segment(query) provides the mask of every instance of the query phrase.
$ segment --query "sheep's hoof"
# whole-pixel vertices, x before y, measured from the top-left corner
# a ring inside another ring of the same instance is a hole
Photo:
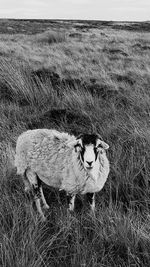
[[[74,213],[74,209],[72,209],[68,208],[67,210],[69,214],[73,214]]]
[[[72,209],[68,209],[69,213],[73,213],[75,211]]]
[[[24,189],[25,193],[28,194],[32,191],[31,190],[30,188],[26,186]]]
[[[91,207],[90,211],[90,215],[94,218],[95,218],[95,208],[93,208]]]
[[[44,222],[46,221],[46,217],[44,215],[40,215],[41,221]]]
[[[74,213],[74,210],[69,210],[71,209],[67,208],[67,216],[70,217],[71,215],[71,218]]]
[[[74,210],[74,206],[70,204],[68,210],[71,212],[75,211]]]

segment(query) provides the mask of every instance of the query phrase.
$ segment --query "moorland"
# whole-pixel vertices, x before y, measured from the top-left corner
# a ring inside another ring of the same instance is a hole
[[[79,21],[57,20],[26,20],[0,19],[0,26],[0,266],[4,267],[81,266],[91,267],[108,266],[112,267],[139,266],[149,266],[150,260],[150,137],[150,22]],[[98,132],[110,146],[108,153],[111,169],[109,177],[103,189],[96,195],[96,209],[95,218],[91,214],[85,198],[78,196],[76,203],[76,211],[72,214],[68,214],[65,192],[60,193],[51,188],[44,187],[44,191],[47,201],[50,206],[45,224],[41,222],[33,204],[25,194],[23,184],[14,167],[14,158],[16,139],[24,130],[36,128],[51,128],[77,135],[86,132]]]

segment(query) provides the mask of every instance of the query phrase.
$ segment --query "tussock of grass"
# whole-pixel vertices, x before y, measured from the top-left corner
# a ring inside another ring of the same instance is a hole
[[[45,101],[45,98],[50,97],[54,98],[55,92],[53,95],[53,88],[49,88],[52,86],[51,85],[50,83],[47,87],[45,84],[45,87],[37,76],[32,77],[31,72],[32,74],[32,71],[29,66],[28,64],[22,64],[21,62],[17,61],[11,61],[4,58],[3,57],[0,63],[0,78],[1,86],[0,93],[1,99],[4,99],[8,101],[14,102],[18,102],[22,105],[26,106],[27,105],[35,105],[39,103],[40,100],[40,104],[41,103]]]
[[[41,43],[46,44],[50,44],[64,42],[66,41],[66,36],[65,32],[60,32],[50,31],[46,31],[46,32],[38,34],[35,37],[35,41]]]

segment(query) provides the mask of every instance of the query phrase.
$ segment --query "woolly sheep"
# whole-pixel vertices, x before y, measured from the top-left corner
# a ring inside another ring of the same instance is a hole
[[[38,212],[39,212],[43,220],[45,219],[41,206],[40,200],[42,199],[44,208],[49,208],[44,196],[41,184],[41,181],[48,185],[61,190],[65,190],[69,198],[69,209],[73,211],[76,193],[87,194],[91,208],[94,212],[95,206],[95,193],[102,189],[107,179],[109,172],[109,162],[107,158],[105,150],[109,148],[108,144],[101,140],[99,136],[95,134],[83,134],[76,138],[74,135],[70,135],[66,133],[48,129],[37,129],[35,130],[29,130],[21,134],[18,138],[16,146],[15,165],[17,168],[17,174],[22,175],[25,185],[25,190],[33,189],[34,197]]]

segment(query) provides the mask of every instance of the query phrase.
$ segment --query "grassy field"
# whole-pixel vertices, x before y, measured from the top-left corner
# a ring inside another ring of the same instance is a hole
[[[150,132],[150,22],[141,23],[84,21],[12,20],[0,20],[0,267],[52,267],[56,266],[91,267],[122,267],[129,266],[136,267],[149,266],[150,262]],[[50,208],[47,214],[47,223],[40,222],[38,215],[32,202],[25,195],[22,180],[15,174],[14,161],[15,145],[18,135],[27,129],[44,128],[51,128],[77,135],[86,132],[98,132],[110,146],[108,153],[111,169],[108,180],[103,190],[96,195],[96,214],[94,219],[91,214],[85,198],[78,196],[76,203],[76,211],[72,214],[68,214],[65,192],[60,193],[44,186],[45,195]]]

